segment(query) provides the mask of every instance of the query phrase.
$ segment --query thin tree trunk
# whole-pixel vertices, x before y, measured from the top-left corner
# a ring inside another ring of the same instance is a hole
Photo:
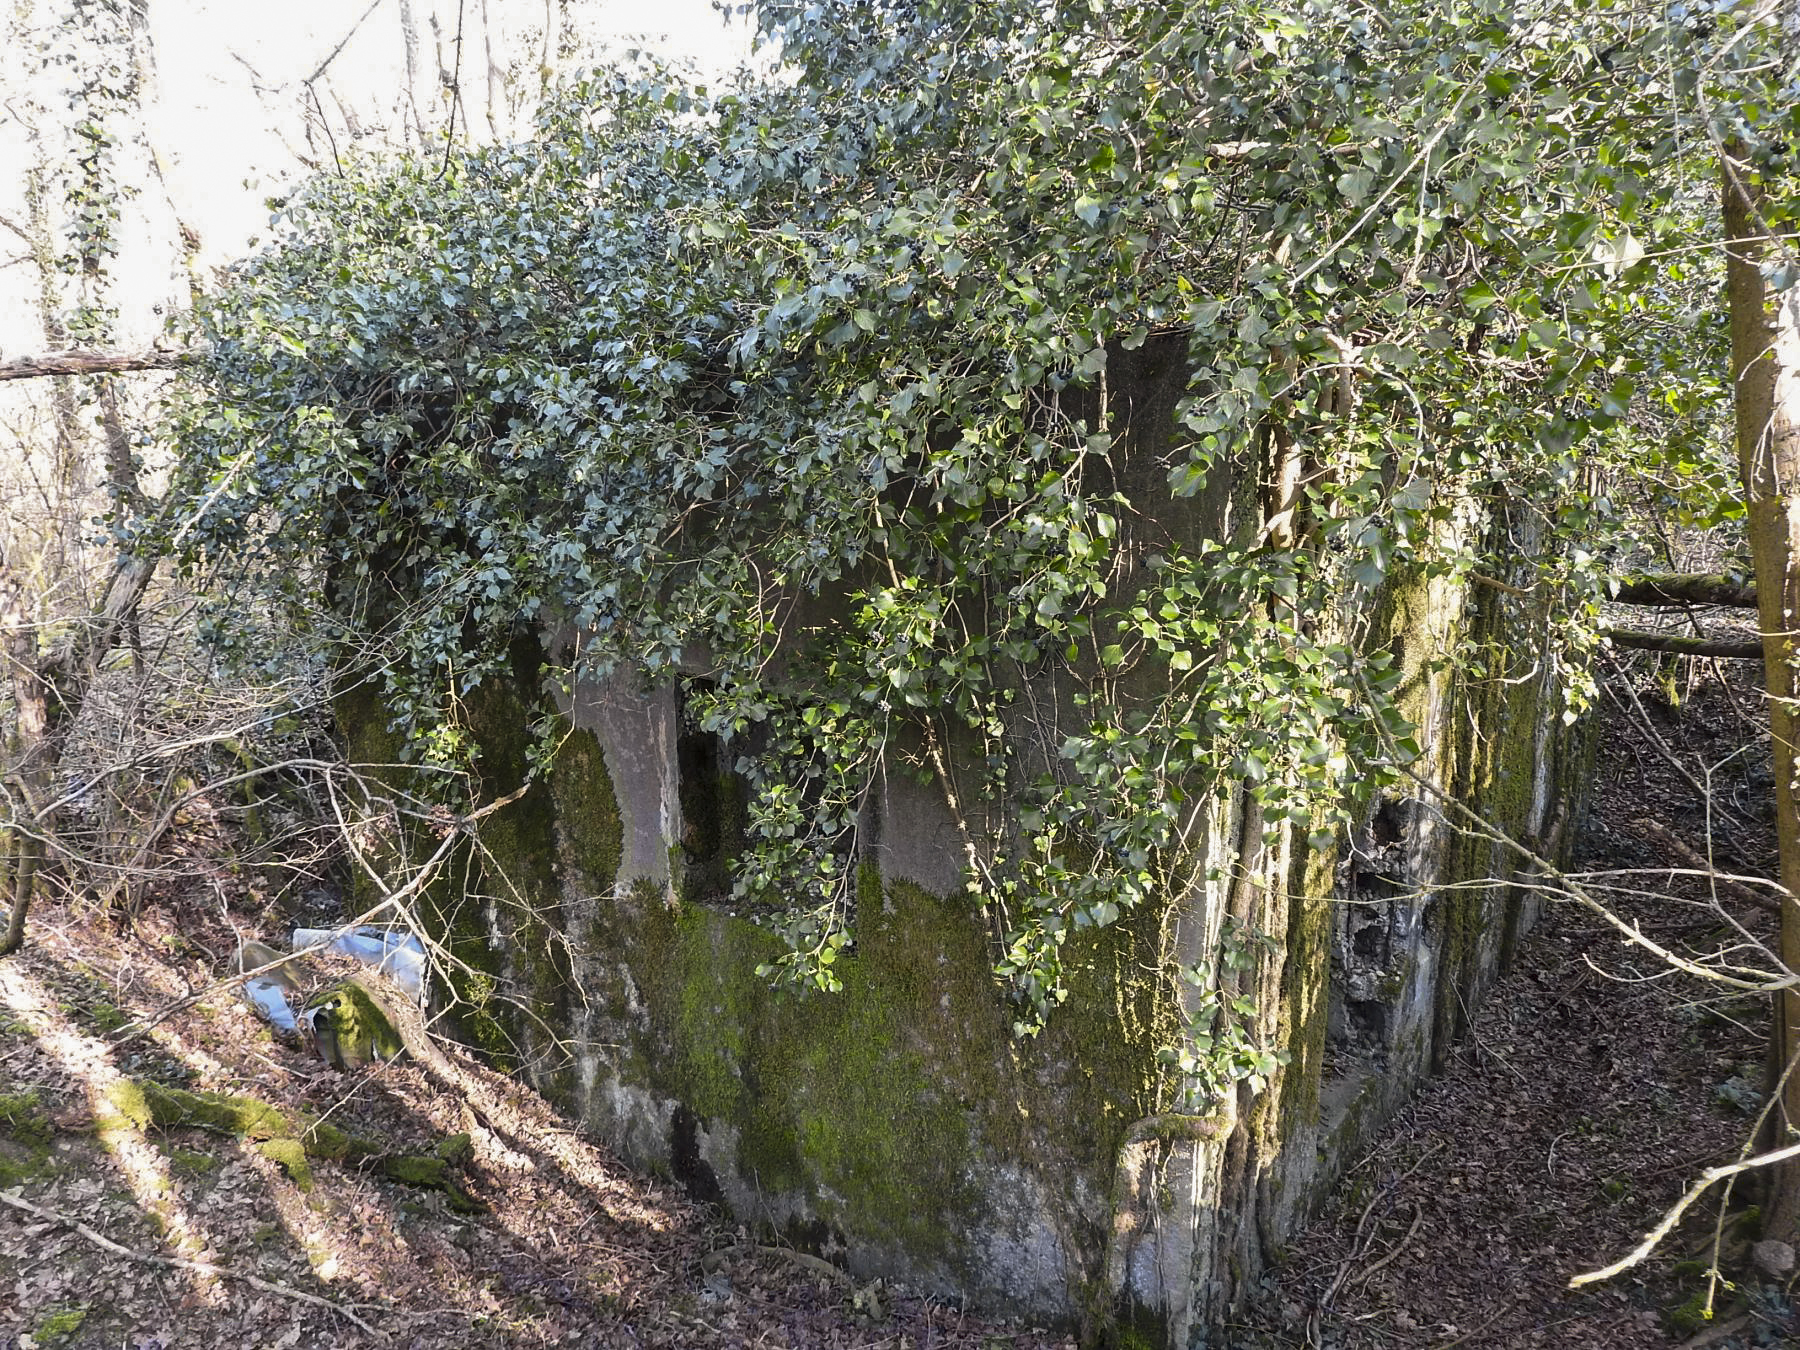
[[[15,702],[16,724],[5,750],[7,759],[5,789],[9,818],[0,837],[0,867],[4,870],[9,917],[5,934],[0,939],[0,956],[10,955],[22,945],[27,918],[43,856],[43,824],[38,817],[47,795],[51,716],[48,684],[39,671],[38,643],[24,585],[0,557],[0,659],[4,659]]]
[[[1615,603],[1644,606],[1711,605],[1755,609],[1759,603],[1754,587],[1734,577],[1721,574],[1664,574],[1637,574],[1622,578],[1617,593],[1610,597]]]
[[[17,722],[4,752],[4,795],[9,819],[0,829],[0,876],[9,913],[5,934],[0,936],[0,958],[22,947],[37,882],[58,822],[53,806],[55,777],[70,730],[107,654],[135,626],[142,599],[156,569],[155,559],[122,558],[103,598],[72,642],[46,653],[41,650],[24,583],[0,554],[0,656],[13,691]]]
[[[1777,247],[1766,236],[1761,189],[1750,181],[1749,168],[1727,155],[1722,164],[1737,447],[1759,603],[1773,750],[1780,879],[1790,896],[1800,897],[1800,757],[1796,757],[1796,734],[1800,732],[1796,662],[1800,609],[1800,288],[1771,293],[1759,266]],[[1800,1124],[1800,1071],[1788,1071],[1800,1049],[1800,989],[1790,988],[1778,996],[1774,1020],[1774,1063],[1784,1071],[1773,1122],[1778,1143]],[[1765,1233],[1791,1241],[1800,1234],[1800,1159],[1773,1168]],[[1790,972],[1800,973],[1800,903],[1784,905],[1780,942],[1781,959]]]
[[[1734,659],[1762,660],[1765,656],[1764,646],[1759,639],[1707,638],[1624,629],[1607,629],[1604,634],[1614,646],[1677,655]]]

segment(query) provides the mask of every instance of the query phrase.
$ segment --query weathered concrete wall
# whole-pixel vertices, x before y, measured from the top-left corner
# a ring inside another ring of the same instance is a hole
[[[1546,619],[1498,590],[1401,578],[1390,584],[1367,646],[1392,651],[1404,672],[1402,702],[1425,751],[1415,785],[1381,795],[1336,850],[1264,857],[1263,885],[1287,888],[1289,903],[1277,1040],[1293,1057],[1276,1092],[1254,1103],[1225,1102],[1215,1117],[1136,1139],[1123,1152],[1111,1285],[1125,1325],[1142,1328],[1156,1344],[1195,1345],[1306,1218],[1378,1129],[1441,1064],[1535,917],[1537,902],[1511,848],[1468,827],[1475,816],[1555,861],[1567,854],[1593,748],[1585,724],[1565,725],[1557,672],[1535,640]],[[1479,649],[1487,673],[1478,677],[1440,660],[1459,645]],[[1209,894],[1196,907],[1226,903]]]
[[[680,819],[669,779],[676,713],[668,691],[645,690],[633,701],[620,689],[582,691],[548,783],[490,820],[460,896],[442,887],[432,898],[456,954],[527,1005],[528,1014],[484,1022],[484,1009],[462,1010],[464,1028],[614,1143],[635,1164],[679,1178],[691,1191],[868,1275],[879,1273],[995,1306],[1081,1317],[1101,1298],[1116,1153],[1131,1124],[1150,1113],[1160,1073],[1155,1052],[1172,1034],[1159,989],[1136,976],[1158,960],[1159,916],[1115,927],[1076,952],[1072,1014],[1029,1044],[1013,1040],[1010,1009],[993,981],[990,934],[959,893],[935,895],[905,873],[954,875],[955,843],[943,806],[898,777],[880,808],[882,837],[930,842],[901,848],[891,875],[871,859],[860,868],[855,948],[838,963],[843,993],[802,998],[774,993],[755,969],[782,950],[772,933],[718,905],[677,898]],[[484,749],[527,738],[532,708],[503,694],[486,700],[474,721]],[[493,791],[520,780],[496,770]]]
[[[680,1178],[695,1194],[847,1265],[992,1307],[1056,1315],[1097,1328],[1115,1313],[1154,1342],[1186,1346],[1246,1281],[1229,1178],[1236,1120],[1167,1114],[1157,1050],[1174,1041],[1183,1011],[1176,988],[1152,976],[1180,947],[1205,951],[1230,900],[1223,883],[1110,931],[1069,957],[1076,988],[1038,1040],[1015,1041],[1007,1003],[992,974],[992,938],[960,890],[964,839],[938,789],[895,772],[865,824],[855,949],[841,964],[844,992],[804,998],[772,992],[755,967],[779,955],[779,940],[723,903],[681,896],[680,710],[674,690],[624,680],[578,690],[551,779],[482,831],[489,860],[467,883],[467,903],[445,919],[464,957],[528,1000],[538,1020],[512,1018],[477,1035],[642,1166]],[[1280,1243],[1378,1126],[1441,1060],[1532,913],[1503,883],[1510,867],[1498,845],[1468,838],[1423,789],[1382,798],[1336,854],[1270,858],[1290,889],[1281,1038],[1292,1054],[1268,1131],[1278,1146],[1257,1170],[1259,1244]],[[1581,740],[1558,730],[1552,672],[1526,681],[1498,661],[1482,682],[1432,669],[1432,656],[1459,634],[1482,640],[1504,624],[1492,598],[1435,582],[1394,594],[1384,639],[1404,634],[1410,707],[1427,740],[1430,775],[1512,834],[1540,839],[1579,778]],[[536,708],[505,692],[485,696],[476,721],[498,792],[523,781],[500,747],[523,743]],[[1226,859],[1245,833],[1242,802],[1224,802],[1211,823],[1208,850]]]
[[[568,731],[546,780],[485,823],[465,876],[432,896],[443,932],[472,973],[460,985],[464,1033],[522,1071],[639,1165],[680,1178],[695,1194],[848,1266],[991,1307],[1059,1317],[1115,1342],[1188,1347],[1223,1315],[1379,1124],[1443,1058],[1532,915],[1503,846],[1465,831],[1446,797],[1554,854],[1581,774],[1582,740],[1562,727],[1555,672],[1538,657],[1544,619],[1501,589],[1398,576],[1362,640],[1395,656],[1405,710],[1425,748],[1416,787],[1382,796],[1334,850],[1308,851],[1289,831],[1271,845],[1245,793],[1218,796],[1200,821],[1194,889],[1069,943],[1070,997],[1035,1040],[1015,1039],[1007,996],[993,975],[996,934],[962,887],[969,852],[988,858],[1005,820],[955,814],[942,784],[917,777],[925,742],[889,745],[889,769],[860,823],[854,945],[838,963],[839,995],[775,994],[756,968],[780,955],[779,939],[734,909],[719,861],[740,823],[721,761],[685,722],[678,687],[624,676],[578,686],[556,709]],[[1287,1048],[1293,1059],[1260,1096],[1241,1086],[1205,1117],[1177,1114],[1160,1051],[1178,1041],[1195,995],[1172,972],[1216,950],[1228,915],[1277,939],[1260,965],[1258,1041]],[[542,651],[521,642],[511,684],[479,690],[469,705],[487,790],[500,795],[524,783],[524,747],[549,702],[536,685]],[[1164,540],[1241,535],[1261,522],[1241,484],[1224,483],[1157,518],[1135,520],[1122,544],[1128,578]],[[1178,366],[1166,351],[1147,350],[1115,367],[1128,430],[1121,462],[1155,466],[1165,448]],[[1006,733],[1020,746],[1059,744],[1077,691],[1046,681]],[[1481,677],[1441,660],[1456,649],[1482,651]],[[1120,483],[1151,500],[1155,483]],[[508,1015],[495,990],[524,1006]]]

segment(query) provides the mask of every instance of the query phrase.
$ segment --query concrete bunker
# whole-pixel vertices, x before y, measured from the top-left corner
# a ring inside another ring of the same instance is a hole
[[[472,728],[496,796],[524,783],[523,747],[546,714],[567,731],[542,781],[481,827],[485,863],[435,902],[474,970],[529,1011],[514,1017],[491,999],[466,1023],[554,1099],[640,1166],[678,1177],[698,1197],[867,1275],[1083,1327],[1092,1337],[1185,1348],[1218,1320],[1361,1144],[1445,1053],[1532,916],[1531,903],[1509,890],[1506,851],[1453,829],[1439,790],[1519,837],[1565,844],[1586,745],[1563,721],[1553,665],[1542,661],[1545,615],[1450,577],[1389,579],[1368,643],[1394,655],[1427,789],[1374,800],[1357,826],[1321,850],[1290,829],[1273,845],[1245,791],[1224,791],[1197,816],[1198,883],[1107,928],[1074,932],[1063,952],[1072,994],[1036,1038],[1017,1039],[1006,992],[995,978],[995,930],[964,887],[970,859],[1001,856],[1007,808],[955,806],[956,751],[937,775],[917,771],[944,750],[920,717],[895,736],[855,831],[853,942],[840,959],[841,993],[803,998],[773,991],[759,972],[781,945],[732,889],[747,801],[733,746],[694,718],[692,676],[617,673],[552,694],[537,677],[542,655],[580,640],[554,629],[522,641],[508,686],[482,694]],[[1119,545],[1128,579],[1145,584],[1144,559],[1163,538],[1241,537],[1262,524],[1255,476],[1169,503],[1159,487],[1184,366],[1155,345],[1115,361],[1116,481],[1166,508],[1129,526]],[[1211,954],[1245,913],[1268,940],[1249,960],[1274,993],[1255,1011],[1255,1031],[1290,1057],[1256,1093],[1241,1083],[1200,1115],[1178,1109],[1167,1056],[1195,1015],[1197,993],[1163,974]],[[1080,689],[1046,681],[1004,730],[1021,744],[1054,747]],[[1489,653],[1483,675],[1438,659],[1472,643]],[[1540,679],[1508,678],[1539,662]]]

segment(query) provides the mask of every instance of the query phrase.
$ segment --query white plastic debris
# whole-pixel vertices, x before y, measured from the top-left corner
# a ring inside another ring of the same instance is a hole
[[[287,1000],[286,992],[282,985],[266,977],[255,977],[245,982],[245,995],[261,1015],[280,1031],[297,1032],[296,1018]]]
[[[297,1029],[295,1016],[288,1001],[288,993],[297,992],[300,986],[293,973],[285,964],[265,971],[246,980],[243,986],[244,997],[263,1017],[279,1030],[292,1032]],[[282,959],[284,954],[261,942],[245,939],[241,943],[233,959],[239,973],[255,970]]]
[[[424,948],[415,936],[368,926],[340,932],[330,929],[295,929],[293,936],[293,948],[299,950],[330,939],[326,949],[343,953],[389,976],[415,1001],[423,998],[426,961]]]

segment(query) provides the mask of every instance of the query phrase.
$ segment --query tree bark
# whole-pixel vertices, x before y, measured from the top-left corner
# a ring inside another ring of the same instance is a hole
[[[15,727],[6,747],[5,793],[8,819],[0,833],[0,878],[4,883],[9,916],[6,932],[0,939],[0,956],[10,955],[23,944],[26,921],[44,854],[44,836],[39,814],[49,798],[51,722],[49,687],[39,671],[36,632],[23,583],[0,556],[0,659],[5,661],[15,705]]]
[[[1721,161],[1737,448],[1758,597],[1773,748],[1780,881],[1790,895],[1800,896],[1800,761],[1795,754],[1800,715],[1797,705],[1796,630],[1800,625],[1800,289],[1770,290],[1759,265],[1781,246],[1769,238],[1762,207],[1764,193],[1748,164],[1728,152]],[[1800,1044],[1800,989],[1790,987],[1778,996],[1774,1022],[1774,1063],[1784,1069],[1772,1122],[1776,1144],[1788,1142],[1790,1129],[1800,1128],[1800,1072],[1791,1070]],[[1772,1168],[1765,1235],[1791,1241],[1800,1234],[1800,1158]],[[1800,972],[1800,904],[1785,905],[1779,948],[1788,972]]]
[[[64,351],[0,361],[0,381],[56,376],[103,374],[171,368],[189,359],[189,353],[154,349],[136,352],[101,351],[72,349]]]

